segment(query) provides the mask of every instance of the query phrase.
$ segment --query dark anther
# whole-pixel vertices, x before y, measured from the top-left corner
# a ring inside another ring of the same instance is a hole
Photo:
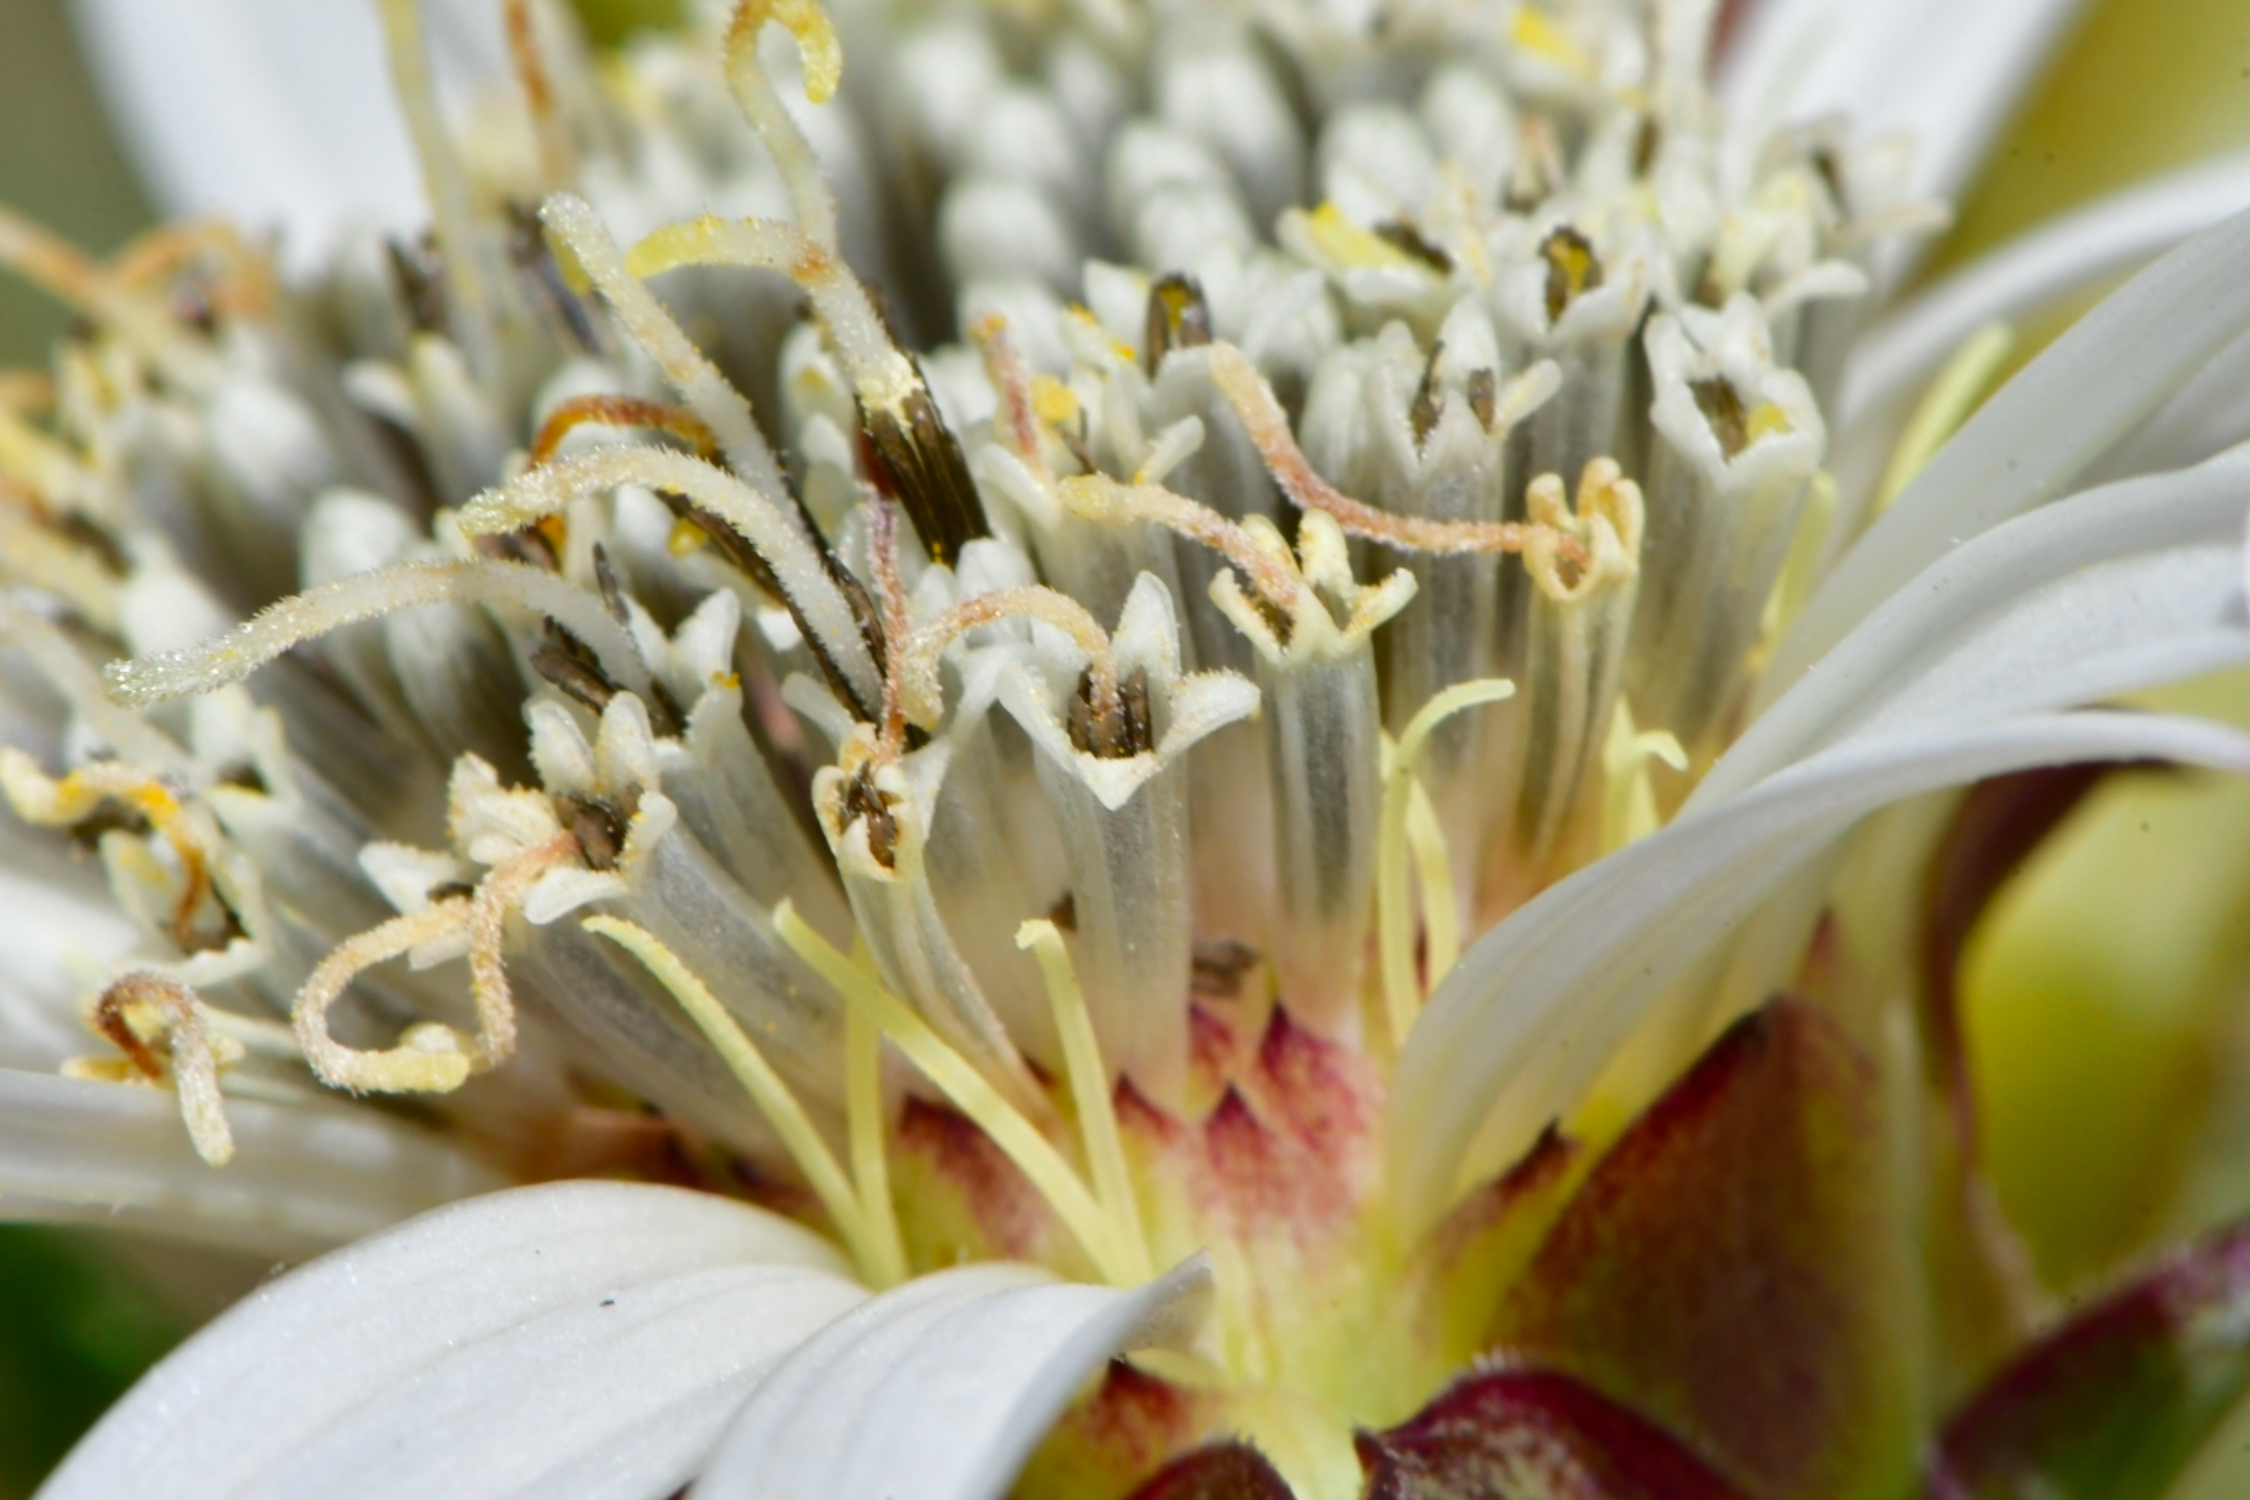
[[[786,603],[786,596],[768,565],[749,543],[722,520],[675,492],[660,489],[655,492],[676,517],[693,525],[728,563],[746,576],[767,596]]]
[[[1147,305],[1144,344],[1144,360],[1147,373],[1154,376],[1170,350],[1210,344],[1214,336],[1209,307],[1198,281],[1184,272],[1171,272],[1152,284]]]
[[[874,779],[874,762],[863,763],[858,772],[846,784],[841,801],[842,818],[847,828],[854,819],[865,819],[870,853],[884,867],[891,868],[895,858],[898,833],[897,823],[890,810],[893,800],[876,785]]]
[[[146,817],[137,810],[123,804],[104,802],[86,817],[70,827],[69,836],[80,848],[89,852],[97,848],[101,837],[112,831],[122,832],[142,838],[152,831],[152,826]]]
[[[424,895],[432,905],[453,900],[474,898],[475,887],[463,881],[449,880],[430,886]]]
[[[1222,937],[1195,940],[1192,950],[1191,991],[1198,996],[1217,999],[1231,999],[1240,995],[1245,975],[1260,960],[1257,951],[1234,939]]]
[[[1810,164],[1827,190],[1839,214],[1849,217],[1850,207],[1839,164],[1833,152],[1825,146],[1814,149],[1810,154]]]
[[[186,954],[222,951],[247,934],[238,913],[210,881],[207,875],[198,870],[191,879],[188,889],[172,913],[171,935],[176,946]],[[217,910],[219,921],[215,929],[199,926],[195,919],[205,892]]]
[[[629,619],[623,592],[605,545],[597,541],[592,548],[593,567],[600,596],[609,614],[619,625],[629,625]]]
[[[1123,755],[1138,754],[1153,750],[1155,740],[1146,669],[1137,667],[1123,677],[1119,685],[1121,704]]]
[[[560,560],[548,536],[535,524],[511,532],[479,535],[472,540],[479,554],[497,561],[525,563],[549,572],[560,572]]]
[[[749,578],[760,591],[783,606],[795,622],[806,646],[830,689],[865,722],[876,721],[880,705],[860,701],[838,664],[831,658],[793,600],[756,550],[728,524],[674,491],[657,490],[658,496],[677,518],[697,528],[725,561]],[[824,567],[846,599],[874,659],[878,673],[884,668],[879,620],[862,587],[827,547],[808,517],[805,524],[821,554]]]
[[[55,523],[56,529],[66,538],[94,555],[106,571],[117,577],[124,577],[129,571],[129,562],[116,540],[104,529],[82,514],[75,512],[65,512]]]
[[[1074,893],[1066,891],[1048,911],[1046,919],[1062,932],[1074,932],[1078,929]]]
[[[917,385],[894,408],[861,409],[862,424],[872,453],[871,475],[879,490],[899,501],[933,560],[953,566],[966,543],[989,534],[984,512],[961,449],[917,372]]]
[[[390,263],[409,316],[418,332],[443,334],[448,327],[440,251],[432,237],[427,235],[411,245],[394,239],[385,242]]]
[[[1589,240],[1571,226],[1562,225],[1553,230],[1542,243],[1539,252],[1548,267],[1545,286],[1545,306],[1550,325],[1560,319],[1570,304],[1580,296],[1600,288],[1603,283],[1602,267]]]
[[[1662,144],[1662,129],[1653,115],[1644,115],[1636,133],[1634,155],[1634,171],[1636,177],[1646,178],[1652,169]]]
[[[541,644],[532,651],[529,660],[534,671],[544,680],[599,715],[620,689],[606,674],[592,650],[564,628],[549,619]]]
[[[1472,411],[1485,431],[1490,432],[1496,416],[1497,379],[1495,371],[1489,368],[1481,368],[1471,372],[1466,381],[1466,395]]]
[[[235,763],[222,769],[216,778],[218,784],[239,788],[262,794],[269,790],[257,768],[247,763]]]
[[[1449,254],[1428,239],[1410,222],[1402,219],[1388,221],[1377,226],[1372,233],[1394,248],[1444,274],[1450,274],[1454,264]]]
[[[1408,416],[1418,450],[1440,419],[1441,407],[1436,381],[1439,364],[1444,349],[1443,340],[1433,342],[1415,395],[1410,403]]]
[[[1152,750],[1155,744],[1146,670],[1137,667],[1118,683],[1119,708],[1114,723],[1099,724],[1092,703],[1092,673],[1082,671],[1077,690],[1069,702],[1067,729],[1075,749],[1106,759],[1123,759]]]
[[[1740,395],[1732,383],[1722,375],[1710,379],[1690,382],[1689,388],[1709,427],[1720,443],[1723,455],[1731,460],[1749,444],[1748,414]]]
[[[507,254],[522,279],[562,333],[583,352],[602,354],[601,339],[590,308],[568,285],[550,249],[534,208],[512,199],[505,204],[508,218]]]
[[[638,802],[637,792],[619,800],[634,805],[616,806],[600,800],[569,793],[554,795],[552,801],[565,830],[577,840],[585,863],[592,870],[606,872],[616,868],[627,837],[627,829]]]

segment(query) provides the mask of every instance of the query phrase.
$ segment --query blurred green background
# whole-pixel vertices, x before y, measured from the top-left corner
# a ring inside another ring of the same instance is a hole
[[[111,250],[151,221],[150,206],[110,131],[82,62],[61,0],[0,0],[0,200],[94,250]],[[62,326],[65,314],[49,300],[13,279],[0,279],[0,367],[43,362],[43,349]]]
[[[137,1374],[181,1337],[188,1322],[86,1231],[0,1225],[0,1498],[27,1495],[70,1444]],[[0,199],[92,249],[112,249],[151,221],[149,205],[111,133],[81,61],[61,0],[0,0]],[[55,304],[16,280],[0,278],[0,367],[40,363],[67,315]]]

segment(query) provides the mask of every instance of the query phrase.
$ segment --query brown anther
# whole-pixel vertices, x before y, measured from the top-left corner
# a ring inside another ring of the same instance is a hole
[[[217,889],[201,856],[177,844],[187,879],[183,893],[173,912],[169,930],[176,946],[186,954],[223,951],[246,933],[238,915]],[[206,897],[210,907],[216,909],[216,925],[206,920]]]
[[[476,887],[466,882],[455,880],[450,880],[437,883],[428,888],[425,894],[427,901],[434,906],[448,901],[473,899]]]
[[[1662,130],[1655,115],[1643,115],[1636,133],[1634,152],[1634,172],[1636,177],[1646,178],[1653,168],[1662,144]]]
[[[1440,393],[1436,385],[1437,373],[1444,346],[1442,339],[1433,344],[1424,366],[1422,376],[1408,410],[1409,421],[1418,450],[1425,442],[1441,417]]]
[[[152,831],[152,824],[140,811],[124,803],[104,802],[85,818],[70,827],[67,834],[81,849],[90,852],[97,847],[102,836],[111,832],[123,832],[136,837],[144,837]]]
[[[1077,919],[1074,893],[1066,891],[1050,908],[1045,917],[1060,931],[1074,933],[1077,929]]]
[[[713,461],[721,455],[717,440],[701,419],[685,408],[632,397],[584,393],[561,401],[542,423],[530,450],[529,461],[535,467],[550,460],[565,437],[579,425],[590,423],[606,426],[644,428],[660,431],[688,445],[699,456]]]
[[[1840,165],[1833,151],[1825,144],[1813,149],[1809,154],[1809,164],[1829,194],[1839,215],[1849,217],[1850,207]]]
[[[788,605],[788,598],[769,566],[748,541],[724,521],[675,491],[658,489],[654,492],[676,518],[694,526],[727,563],[746,576],[764,595]]]
[[[1446,251],[1426,238],[1410,221],[1398,219],[1384,222],[1374,228],[1373,232],[1377,238],[1442,274],[1450,274],[1454,267],[1453,259]]]
[[[990,534],[982,506],[956,436],[946,424],[917,369],[915,385],[895,406],[861,410],[862,425],[871,455],[870,476],[879,491],[900,501],[933,561],[955,565],[965,544]]]
[[[1544,301],[1549,324],[1558,321],[1572,302],[1581,296],[1599,289],[1603,283],[1602,267],[1590,241],[1570,225],[1561,225],[1550,232],[1540,245],[1539,254],[1547,264]]]
[[[546,520],[510,532],[479,535],[471,540],[479,554],[497,561],[525,563],[549,572],[560,571],[560,559],[554,541],[547,528]]]
[[[1466,381],[1466,396],[1472,412],[1487,433],[1491,431],[1497,413],[1497,374],[1491,368],[1481,368],[1471,372]]]
[[[841,816],[845,826],[856,820],[865,820],[869,849],[873,858],[886,868],[892,868],[895,860],[898,832],[896,820],[890,810],[895,800],[876,785],[874,777],[876,763],[870,759],[846,782],[841,799]]]
[[[638,789],[631,788],[614,803],[570,793],[557,794],[551,799],[564,828],[576,841],[587,868],[603,873],[616,869],[627,839],[629,824],[638,806]]]
[[[532,292],[570,344],[582,352],[599,356],[611,354],[588,300],[571,287],[556,258],[535,207],[510,198],[504,205],[508,220],[507,253],[521,283]]]
[[[630,621],[623,590],[605,545],[598,542],[592,547],[592,561],[599,594],[608,613],[619,625],[629,625]]]
[[[1192,949],[1191,992],[1200,997],[1216,999],[1233,999],[1240,995],[1246,973],[1260,961],[1260,953],[1233,938],[1196,938]]]
[[[1144,344],[1144,365],[1148,374],[1155,375],[1170,350],[1208,345],[1214,337],[1209,307],[1198,280],[1183,272],[1172,272],[1160,278],[1151,286],[1146,313]]]
[[[94,555],[106,571],[119,578],[125,577],[130,571],[130,563],[117,540],[106,530],[81,513],[68,511],[54,521],[54,529],[68,540]]]
[[[402,299],[417,333],[443,333],[448,327],[442,256],[433,236],[426,233],[412,244],[393,239],[386,242],[386,250]]]
[[[542,679],[598,715],[620,690],[601,667],[598,657],[578,638],[550,619],[545,624],[543,641],[530,653],[529,664]]]
[[[1095,707],[1095,681],[1091,670],[1082,671],[1076,692],[1070,698],[1067,711],[1067,731],[1075,749],[1106,759],[1125,759],[1154,749],[1153,726],[1146,669],[1137,668],[1119,679],[1116,710],[1105,718]]]
[[[1690,382],[1689,387],[1699,410],[1720,444],[1723,455],[1730,460],[1742,452],[1750,442],[1748,412],[1735,386],[1722,375],[1708,379]]]

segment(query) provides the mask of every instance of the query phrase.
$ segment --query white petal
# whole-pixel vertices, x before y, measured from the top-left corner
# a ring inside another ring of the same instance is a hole
[[[880,1497],[884,1500],[994,1500],[1005,1492],[1030,1452],[1088,1376],[1119,1351],[1178,1339],[1209,1284],[1201,1259],[1138,1291],[1058,1283],[1036,1268],[1003,1264],[974,1265],[909,1282],[833,1325],[784,1362],[750,1397],[694,1493],[703,1500],[743,1500],[747,1497]]]
[[[646,1500],[671,1493],[693,1478],[752,1385],[790,1349],[867,1298],[864,1290],[835,1273],[798,1266],[728,1265],[623,1286],[599,1298],[590,1293],[489,1339],[462,1349],[412,1378],[384,1389],[324,1430],[260,1480],[264,1492],[278,1496],[319,1495],[325,1500],[411,1500],[440,1494],[461,1500],[570,1495],[576,1500]]]
[[[2238,153],[2129,187],[2045,223],[1921,291],[1864,336],[1853,351],[1836,428],[1847,432],[1864,419],[1894,411],[1910,400],[1972,333],[1987,322],[2030,318],[2050,304],[2135,267],[2250,205],[2250,153]]]
[[[334,1102],[296,1107],[230,1097],[225,1106],[238,1151],[227,1169],[212,1169],[194,1153],[170,1091],[0,1069],[0,1219],[67,1219],[127,1224],[169,1237],[287,1257],[300,1256],[376,1230],[446,1201],[497,1186],[495,1175],[428,1132],[371,1110]]]
[[[122,1496],[491,1495],[533,1492],[559,1460],[589,1466],[564,1483],[569,1493],[655,1495],[684,1475],[718,1423],[709,1389],[736,1380],[848,1304],[852,1291],[832,1250],[798,1225],[713,1195],[624,1183],[572,1182],[500,1193],[446,1207],[321,1259],[261,1289],[166,1359],[106,1416],[41,1492],[49,1500]],[[663,1431],[666,1415],[685,1424],[681,1433]],[[697,1326],[698,1306],[709,1308],[711,1326]]]
[[[178,214],[224,214],[250,226],[279,226],[288,233],[292,263],[311,264],[348,222],[369,222],[400,233],[426,221],[421,179],[395,99],[375,7],[369,0],[198,0],[192,5],[158,5],[139,0],[72,0],[94,75],[145,179],[163,208]],[[425,33],[442,92],[457,97],[498,74],[502,56],[496,5],[463,0],[425,0]]]
[[[1949,200],[1957,194],[2083,4],[2083,0],[1773,0],[1749,7],[1742,36],[1726,58],[1719,92],[1735,119],[1776,108],[1790,122],[1839,113],[1862,131],[1902,130],[1913,135],[1919,151],[1912,188],[1919,195]]]
[[[1759,689],[1758,706],[1769,704],[1872,610],[1938,556],[1999,522],[2060,496],[2075,479],[2250,326],[2250,214],[2245,212],[2191,239],[2134,278],[2056,341],[1987,402],[1842,558],[1779,646]]]
[[[1568,1114],[1655,1002],[1774,891],[1860,818],[1882,806],[1934,790],[2036,765],[2150,757],[2250,773],[2250,737],[2199,721],[2146,715],[2087,712],[1842,744],[1698,815],[1689,816],[1551,888],[1473,945],[1442,984],[1410,1035],[1394,1084],[1389,1148],[1392,1179],[1407,1226],[1424,1228],[1446,1209],[1457,1187],[1518,1157],[1547,1123]]]
[[[0,865],[0,953],[7,956],[0,973],[0,1066],[51,1070],[69,1056],[98,1049],[76,1014],[74,1002],[109,962],[130,948],[137,934],[107,894],[91,861],[72,868],[27,841],[5,849],[6,863]]]
[[[1696,809],[1723,800],[1839,738],[2074,706],[2250,661],[2250,622],[2245,621],[2241,574],[2243,517],[2250,504],[2250,448],[2239,448],[2194,470],[2133,480],[2095,490],[1997,527],[1942,559],[1873,613],[1751,726],[1699,785],[1688,806]]]

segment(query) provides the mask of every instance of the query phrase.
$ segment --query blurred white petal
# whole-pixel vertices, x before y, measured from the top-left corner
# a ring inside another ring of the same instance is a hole
[[[2244,446],[2191,471],[2131,480],[2080,495],[2002,525],[1960,547],[1889,599],[1753,724],[1697,787],[1688,808],[1712,806],[1843,737],[1992,719],[2078,705],[2250,661],[2250,632],[2242,592],[2242,525],[2250,484],[2250,448]]]
[[[326,1257],[261,1289],[166,1359],[103,1419],[41,1492],[49,1500],[122,1496],[544,1494],[659,1496],[686,1476],[716,1430],[727,1397],[761,1365],[861,1297],[824,1241],[779,1217],[711,1195],[622,1183],[576,1182],[499,1193],[443,1208]]]
[[[2197,720],[2148,715],[2086,712],[1846,742],[1767,780],[1738,798],[1689,816],[1549,889],[1472,947],[1431,998],[1401,1056],[1392,1091],[1391,1181],[1408,1228],[1426,1227],[1447,1207],[1458,1184],[1517,1159],[1544,1126],[1572,1109],[1651,1006],[1791,875],[1865,815],[1896,801],[2014,770],[2092,760],[2154,758],[2250,774],[2250,737]]]
[[[2250,326],[2250,212],[2202,232],[2145,270],[2054,342],[1984,404],[1839,560],[1776,650],[1757,693],[1760,708],[1774,701],[1879,604],[1947,551],[2005,519],[2054,499]],[[1857,519],[1839,512],[1836,525],[1848,529]]]
[[[0,970],[0,1067],[52,1070],[68,1057],[99,1049],[77,1016],[75,1002],[109,962],[131,948],[137,934],[102,885],[100,866],[88,860],[82,868],[66,868],[34,840],[20,839],[7,843],[0,869],[0,950],[7,958]]]
[[[1950,200],[1966,185],[1976,165],[2077,16],[2082,0],[1766,0],[1748,7],[1741,35],[1724,60],[1719,89],[1722,104],[1739,120],[1759,119],[1769,109],[1788,122],[1841,114],[1862,131],[1904,130],[1918,142],[1912,189],[1923,196]]]
[[[247,226],[283,228],[291,264],[307,265],[332,246],[339,230],[355,221],[406,232],[428,220],[421,180],[397,106],[373,0],[200,0],[184,5],[151,0],[71,0],[90,67],[158,205],[173,214],[224,214]],[[428,0],[425,31],[441,93],[458,97],[501,71],[500,6],[480,0]]]
[[[2124,189],[2042,224],[1913,295],[1864,336],[1853,352],[1835,428],[1841,434],[1870,419],[1887,436],[1896,429],[1898,415],[1966,339],[1988,321],[2032,319],[2057,302],[2134,268],[2250,205],[2250,153],[2241,153],[2194,166]]]
[[[225,1103],[237,1153],[225,1171],[214,1171],[195,1154],[171,1091],[0,1068],[0,1218],[115,1223],[185,1240],[285,1257],[301,1256],[379,1229],[445,1201],[498,1186],[501,1178],[427,1130],[338,1100],[291,1106],[237,1098]]]
[[[889,1292],[815,1337],[760,1385],[731,1426],[695,1494],[700,1500],[864,1496],[895,1500],[995,1500],[1005,1493],[1033,1448],[1089,1376],[1124,1349],[1175,1342],[1186,1333],[1210,1278],[1200,1259],[1135,1292],[1055,1282],[1048,1272],[1021,1265],[984,1264],[928,1276]]]

